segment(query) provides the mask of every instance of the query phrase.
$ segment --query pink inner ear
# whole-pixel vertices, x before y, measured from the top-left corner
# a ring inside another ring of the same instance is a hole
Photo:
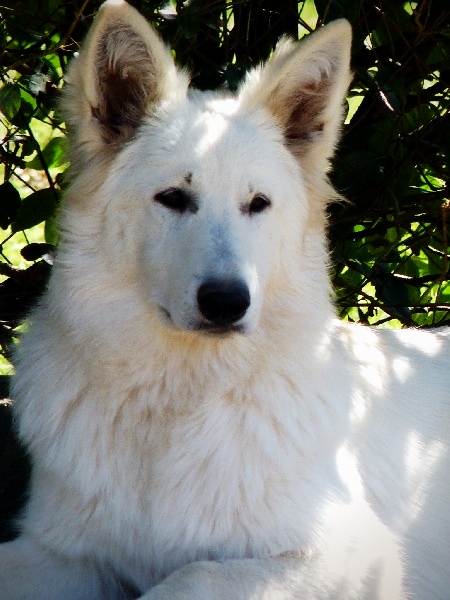
[[[344,88],[347,83],[348,73],[344,69],[347,55],[337,40],[336,47],[328,39],[328,44],[322,45],[318,44],[316,51],[302,54],[301,45],[298,51],[275,57],[275,63],[283,58],[282,69],[274,70],[271,64],[262,69],[258,84],[266,107],[281,127],[285,139],[290,151],[300,158],[312,150],[315,144],[327,140],[327,148],[322,148],[323,155],[332,154],[335,140],[339,130],[341,91],[343,96]],[[256,93],[253,97],[258,101],[258,97]]]
[[[284,125],[285,137],[293,147],[297,154],[301,154],[308,149],[308,142],[312,141],[314,135],[323,132],[324,126],[323,113],[326,107],[327,95],[324,91],[312,93],[309,91],[318,87],[316,84],[308,84],[302,88],[306,93],[299,93],[295,100],[294,106],[291,111]]]
[[[137,36],[133,29],[119,22],[113,27],[106,31],[98,46],[97,53],[97,70],[99,102],[97,107],[92,107],[92,114],[102,127],[102,136],[105,142],[113,142],[129,138],[137,128],[143,117],[155,84],[155,80],[152,74],[152,60],[147,47],[143,40]]]

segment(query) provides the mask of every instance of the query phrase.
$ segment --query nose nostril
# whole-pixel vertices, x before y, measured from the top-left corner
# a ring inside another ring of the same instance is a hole
[[[209,281],[200,286],[197,293],[197,300],[199,309],[204,318],[216,325],[221,326],[225,326],[234,323],[243,317],[250,305],[250,294],[246,285],[240,281]]]

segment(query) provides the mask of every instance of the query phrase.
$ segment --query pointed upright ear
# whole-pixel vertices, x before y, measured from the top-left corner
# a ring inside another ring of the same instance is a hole
[[[63,102],[74,152],[72,159],[88,162],[95,153],[117,151],[117,147],[132,137],[145,115],[151,114],[158,104],[168,98],[186,94],[188,83],[187,76],[176,68],[170,52],[144,18],[133,8],[123,0],[107,0],[100,9],[80,53],[69,68],[68,81]]]
[[[328,160],[332,154],[338,137],[342,114],[342,103],[350,81],[351,28],[346,20],[338,20],[316,31],[298,44],[284,38],[278,45],[273,56],[264,66],[249,74],[241,90],[241,100],[244,106],[250,110],[256,106],[262,106],[269,111],[283,132],[286,144],[290,149],[302,162],[318,168],[324,173],[328,170]]]

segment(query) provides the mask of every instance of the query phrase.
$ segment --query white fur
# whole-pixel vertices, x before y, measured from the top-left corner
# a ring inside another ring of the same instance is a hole
[[[65,105],[72,132],[73,181],[60,216],[61,243],[47,293],[34,311],[16,359],[15,407],[20,433],[33,458],[33,478],[18,540],[0,546],[0,600],[113,600],[137,598],[183,600],[332,600],[445,600],[449,594],[449,335],[445,332],[383,331],[337,322],[329,296],[324,208],[332,192],[325,175],[338,133],[341,103],[349,80],[349,24],[336,21],[298,46],[284,39],[267,65],[250,74],[237,97],[187,91],[187,77],[174,68],[170,54],[136,11],[123,2],[109,0],[101,10],[84,49],[72,67]],[[210,278],[245,281],[252,302],[234,329],[212,330],[197,306],[197,287]],[[178,212],[154,200],[158,192],[179,187],[195,198],[195,209]],[[247,208],[257,193],[271,200],[270,208],[250,215]]]

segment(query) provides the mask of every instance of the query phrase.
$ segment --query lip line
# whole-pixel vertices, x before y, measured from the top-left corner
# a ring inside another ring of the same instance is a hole
[[[169,325],[173,328],[181,331],[198,332],[213,336],[225,336],[237,333],[241,334],[245,333],[243,325],[241,324],[224,327],[219,327],[210,325],[207,323],[197,323],[190,327],[183,328],[176,325],[171,316],[169,311],[159,304],[158,307],[159,311],[165,323]]]

